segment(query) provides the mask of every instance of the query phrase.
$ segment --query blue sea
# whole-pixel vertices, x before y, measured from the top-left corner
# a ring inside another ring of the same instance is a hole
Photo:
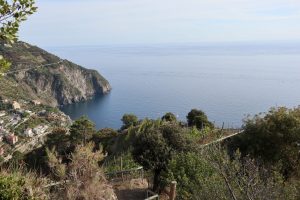
[[[300,103],[300,43],[270,43],[262,44],[258,43],[210,44],[166,44],[144,45],[113,45],[91,46],[47,47],[48,51],[85,67],[98,70],[110,83],[113,89],[109,95],[97,97],[92,100],[62,107],[62,111],[71,116],[72,120],[86,114],[95,123],[98,128],[110,127],[117,128],[121,126],[121,119],[124,113],[133,113],[142,119],[146,117],[155,119],[160,117],[167,112],[173,112],[180,120],[184,120],[188,112],[193,108],[197,108],[206,112],[210,120],[219,126],[223,123],[228,127],[240,127],[247,115],[253,115],[262,112],[268,111],[270,107],[278,106],[297,107]]]

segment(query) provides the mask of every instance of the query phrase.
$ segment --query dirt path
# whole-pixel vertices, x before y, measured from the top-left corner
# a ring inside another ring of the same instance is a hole
[[[121,180],[119,181],[114,181],[110,183],[112,184],[118,199],[119,200],[144,200],[146,197],[146,193],[148,186],[147,180],[145,179],[133,179],[123,182]]]

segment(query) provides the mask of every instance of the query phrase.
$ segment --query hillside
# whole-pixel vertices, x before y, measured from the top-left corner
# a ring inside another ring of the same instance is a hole
[[[64,105],[86,100],[92,98],[93,96],[107,93],[112,89],[108,81],[96,71],[84,68],[69,61],[64,60],[37,47],[28,44],[24,42],[17,42],[11,47],[7,47],[0,43],[0,55],[2,55],[12,63],[11,69],[6,74],[2,74],[0,81],[0,96],[8,98],[31,100],[33,99],[38,100],[44,104],[52,106]]]

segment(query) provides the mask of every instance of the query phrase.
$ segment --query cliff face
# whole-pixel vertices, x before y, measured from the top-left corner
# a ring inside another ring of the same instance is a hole
[[[10,97],[17,95],[15,98],[36,99],[40,100],[42,103],[53,106],[69,104],[90,99],[96,95],[100,95],[108,93],[111,89],[109,82],[96,71],[87,69],[66,60],[64,60],[41,49],[23,42],[19,42],[10,47],[5,47],[2,43],[0,46],[0,55],[2,55],[12,63],[12,68],[0,79],[0,95]]]

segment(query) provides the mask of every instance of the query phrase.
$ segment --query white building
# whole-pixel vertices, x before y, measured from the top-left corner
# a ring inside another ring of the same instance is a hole
[[[2,117],[6,115],[6,112],[4,111],[0,111],[0,117]]]
[[[24,135],[27,137],[33,137],[34,134],[32,129],[30,128],[29,128],[25,130]]]
[[[19,103],[15,101],[14,100],[12,104],[13,108],[13,109],[18,110],[16,109],[21,109],[21,107]]]
[[[2,135],[6,133],[6,131],[4,127],[0,126],[0,135]]]
[[[0,147],[0,156],[3,156],[5,152],[4,148],[2,147]]]
[[[32,103],[35,105],[40,105],[42,103],[40,101],[36,100],[32,100]]]
[[[37,135],[39,135],[45,133],[45,132],[48,128],[48,126],[46,125],[41,125],[39,126],[38,126],[33,129],[33,133]]]

